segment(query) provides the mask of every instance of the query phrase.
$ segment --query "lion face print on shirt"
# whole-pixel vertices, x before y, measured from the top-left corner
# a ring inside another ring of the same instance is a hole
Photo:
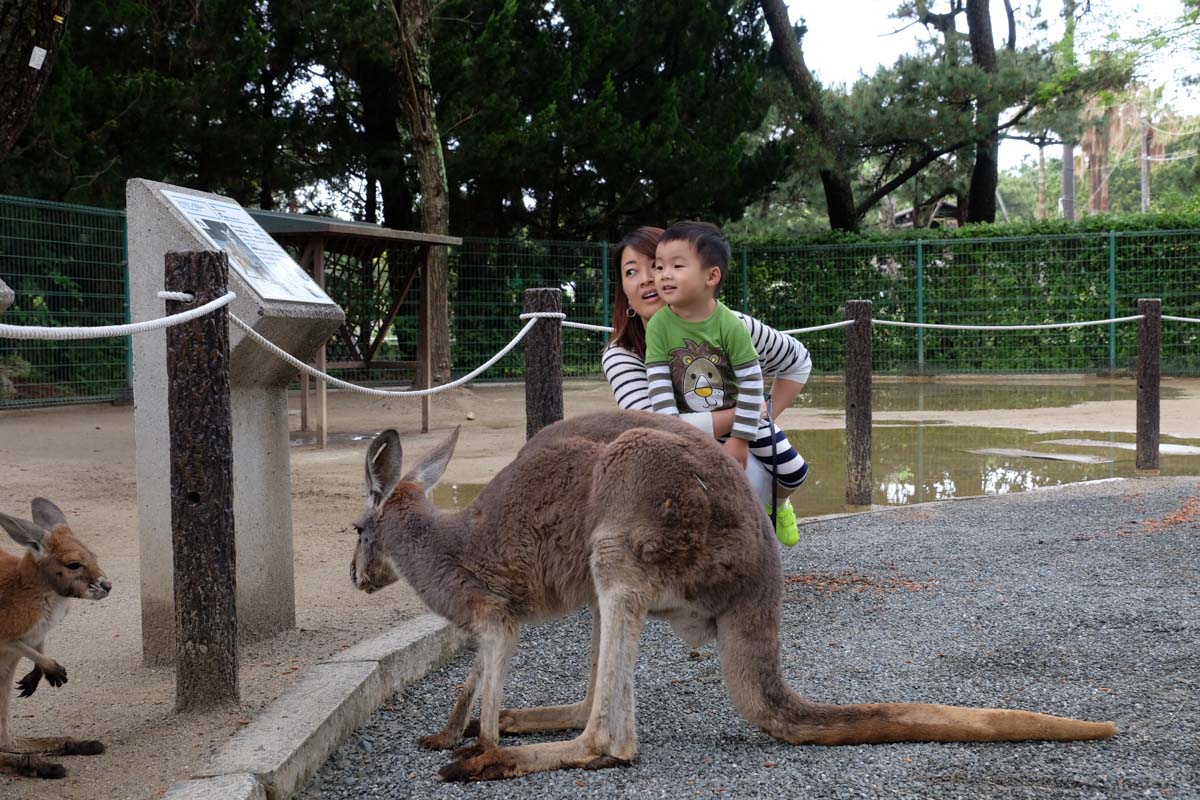
[[[723,351],[708,344],[685,339],[684,346],[670,351],[670,367],[673,385],[687,408],[693,412],[712,411],[732,407],[737,399],[733,371],[728,359]]]

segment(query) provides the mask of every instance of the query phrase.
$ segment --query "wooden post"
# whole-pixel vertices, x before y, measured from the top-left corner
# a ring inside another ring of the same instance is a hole
[[[178,711],[200,710],[238,703],[238,669],[234,517],[233,510],[232,442],[227,306],[198,319],[167,329],[168,410],[170,439],[171,514],[176,625],[176,707]],[[165,288],[194,294],[192,303],[167,300],[168,314],[203,304],[226,294],[229,268],[225,252],[168,252],[165,257]]]
[[[1137,470],[1158,471],[1160,464],[1160,447],[1161,299],[1138,299],[1136,312],[1143,316],[1138,322],[1136,422],[1136,466]]]
[[[872,302],[868,300],[849,300],[846,305],[846,318],[856,323],[846,327],[846,359],[845,376],[847,485],[846,504],[857,506],[871,505],[873,485],[871,456],[872,446]]]
[[[322,378],[315,378],[317,408],[316,413],[316,443],[318,447],[324,449],[327,445],[328,430],[327,425],[327,381]],[[312,252],[313,274],[315,281],[324,292],[325,285],[324,237],[319,237],[314,240]],[[327,353],[325,344],[322,344],[317,354],[316,361],[316,368],[324,374],[327,370]]]
[[[300,431],[309,431],[309,409],[308,405],[309,401],[309,374],[301,372],[299,377],[300,389]]]
[[[563,360],[562,327],[558,319],[541,319],[524,339],[525,369],[524,376],[526,400],[526,430],[527,440],[533,437],[541,428],[563,419]],[[562,312],[562,293],[560,289],[525,289],[524,296],[524,312]]]

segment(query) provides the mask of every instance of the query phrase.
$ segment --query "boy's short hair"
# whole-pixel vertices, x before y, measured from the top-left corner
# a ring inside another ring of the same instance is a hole
[[[659,244],[672,241],[687,241],[701,258],[701,267],[718,266],[720,273],[720,278],[714,290],[714,297],[719,295],[728,274],[731,251],[730,245],[718,227],[710,223],[695,221],[682,221],[672,225],[663,232],[659,240]]]

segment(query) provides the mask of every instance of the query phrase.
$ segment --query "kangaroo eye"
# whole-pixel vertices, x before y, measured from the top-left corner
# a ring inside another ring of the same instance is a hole
[[[66,564],[66,568],[70,570],[77,570],[81,568],[82,564],[78,562],[73,561]]]

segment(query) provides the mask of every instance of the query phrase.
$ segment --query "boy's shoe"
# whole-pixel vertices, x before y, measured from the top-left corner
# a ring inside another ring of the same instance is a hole
[[[775,532],[778,539],[783,545],[791,547],[797,544],[799,537],[799,532],[794,509],[789,499],[777,505],[776,510]],[[766,508],[769,518],[771,507],[767,504]]]

